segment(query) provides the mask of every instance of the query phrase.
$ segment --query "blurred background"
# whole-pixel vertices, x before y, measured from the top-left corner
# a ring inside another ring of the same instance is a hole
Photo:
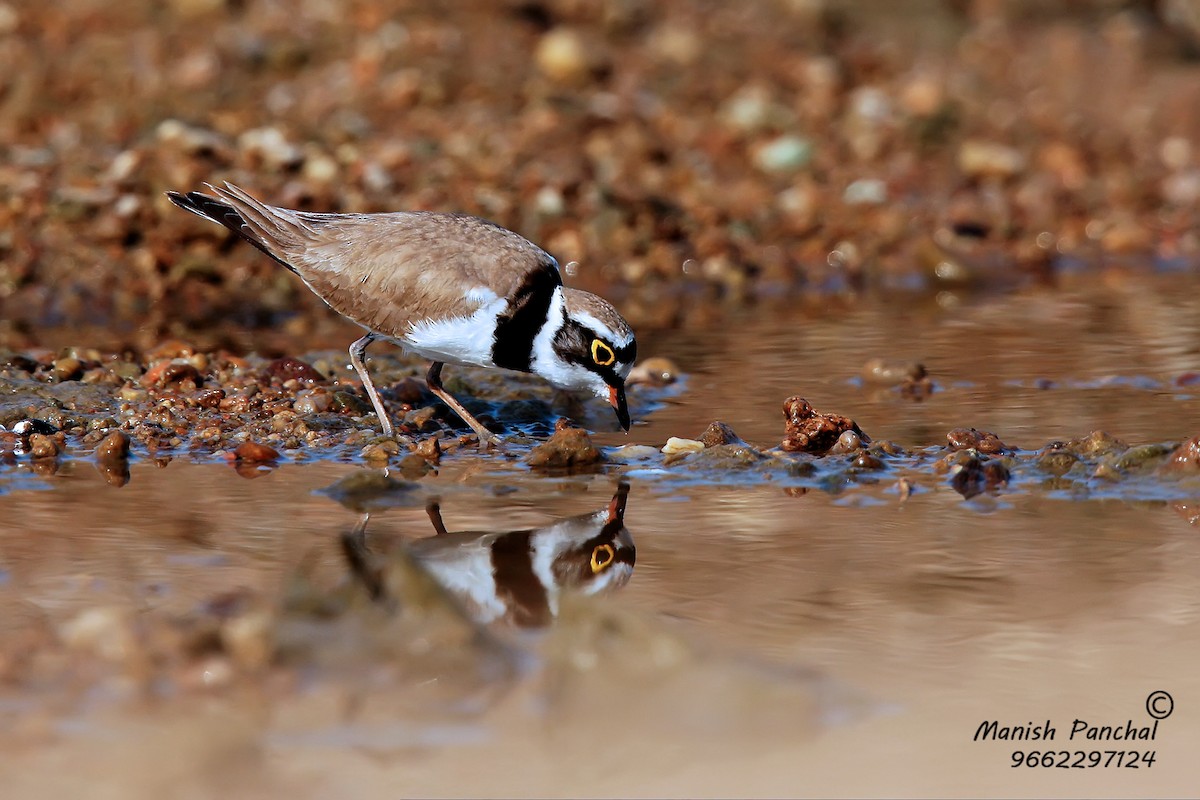
[[[316,211],[457,210],[485,216],[543,245],[566,266],[567,282],[611,296],[640,331],[709,325],[729,309],[757,303],[835,307],[868,294],[901,293],[935,299],[966,291],[1002,291],[1035,283],[1087,282],[1106,270],[1192,271],[1200,260],[1196,207],[1200,191],[1200,3],[1196,0],[766,0],[739,4],[698,0],[466,0],[448,3],[311,0],[67,0],[51,3],[0,1],[0,345],[11,349],[81,343],[111,349],[150,347],[167,335],[186,337],[201,347],[284,351],[284,341],[246,332],[270,327],[291,342],[343,344],[344,329],[324,337],[332,312],[271,261],[169,205],[162,193],[229,179],[278,204]]]

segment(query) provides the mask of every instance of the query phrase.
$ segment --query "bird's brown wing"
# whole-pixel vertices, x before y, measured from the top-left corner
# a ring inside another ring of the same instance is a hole
[[[335,310],[363,326],[388,336],[401,338],[414,320],[471,314],[479,304],[467,301],[467,293],[475,289],[487,289],[501,297],[515,297],[529,284],[562,284],[555,260],[538,247],[517,234],[473,216],[424,212],[402,212],[382,214],[312,214],[266,205],[234,185],[211,188],[242,217],[246,230],[238,231],[274,257],[292,267],[314,291]]]

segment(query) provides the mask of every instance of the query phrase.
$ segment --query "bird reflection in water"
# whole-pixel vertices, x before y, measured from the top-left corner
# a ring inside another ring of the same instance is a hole
[[[637,552],[623,519],[630,487],[622,483],[607,506],[590,514],[566,518],[540,528],[500,532],[467,531],[451,532],[445,528],[437,502],[425,506],[436,536],[405,541],[400,556],[410,560],[437,583],[479,625],[498,623],[524,628],[544,627],[557,615],[560,597],[567,591],[590,595],[621,587],[631,578]],[[390,601],[386,577],[386,558],[369,551],[366,529],[368,518],[365,514],[354,530],[343,537],[343,549],[353,574],[361,581],[375,600]]]

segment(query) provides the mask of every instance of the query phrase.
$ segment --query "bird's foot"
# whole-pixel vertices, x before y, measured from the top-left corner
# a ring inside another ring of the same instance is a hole
[[[481,450],[497,450],[502,449],[503,439],[499,436],[484,429],[475,432]]]

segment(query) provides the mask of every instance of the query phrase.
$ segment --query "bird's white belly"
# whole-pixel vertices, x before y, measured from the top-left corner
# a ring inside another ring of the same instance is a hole
[[[467,293],[467,300],[478,303],[476,310],[470,314],[434,320],[428,319],[412,323],[407,334],[395,341],[403,347],[425,358],[435,361],[493,367],[492,354],[497,316],[507,308],[507,299],[498,297],[495,293],[485,288],[477,288]]]

